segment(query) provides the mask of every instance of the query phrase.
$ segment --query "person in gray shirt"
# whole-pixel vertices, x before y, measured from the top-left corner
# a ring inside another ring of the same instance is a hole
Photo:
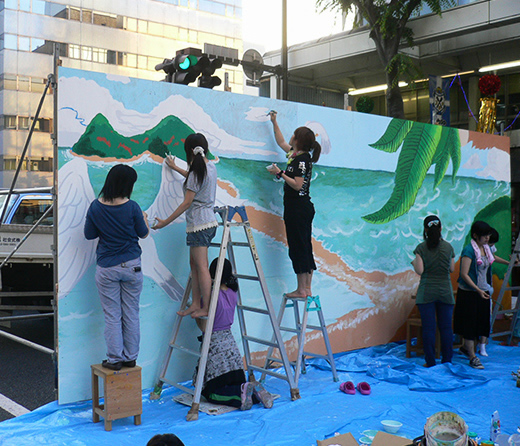
[[[168,157],[165,161],[168,166],[186,178],[183,185],[184,195],[184,200],[171,215],[164,220],[157,218],[157,222],[153,229],[160,229],[168,225],[186,211],[186,220],[187,244],[190,248],[190,264],[192,280],[192,304],[185,310],[177,312],[180,316],[190,315],[194,318],[204,317],[208,315],[212,281],[209,273],[208,256],[208,248],[215,235],[218,224],[214,211],[217,181],[217,172],[214,163],[210,162],[206,156],[209,150],[207,140],[204,135],[197,133],[188,136],[185,140],[184,147],[189,167],[187,171],[176,165],[173,157]]]

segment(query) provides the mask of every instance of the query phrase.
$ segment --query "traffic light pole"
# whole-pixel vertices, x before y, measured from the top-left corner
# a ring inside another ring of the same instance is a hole
[[[281,99],[287,100],[288,96],[288,58],[287,35],[287,0],[282,0],[282,41],[281,64],[282,74],[281,78],[282,84],[282,95]]]

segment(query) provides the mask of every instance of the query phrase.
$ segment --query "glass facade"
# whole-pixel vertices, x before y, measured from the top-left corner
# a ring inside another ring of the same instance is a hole
[[[241,55],[243,48],[241,28],[242,0],[141,0],[133,2],[118,0],[88,2],[80,0],[71,4],[40,0],[0,0],[0,18],[3,22],[0,27],[0,54],[6,71],[0,73],[0,90],[4,91],[0,127],[0,187],[9,187],[4,172],[14,170],[18,164],[16,160],[34,118],[30,115],[35,111],[47,81],[46,77],[52,70],[52,55],[55,43],[60,43],[60,56],[63,66],[111,73],[160,81],[164,78],[164,73],[155,71],[155,66],[167,58],[171,58],[178,49],[190,47],[203,49],[205,43],[237,49]],[[47,99],[35,124],[35,134],[29,146],[29,161],[22,163],[22,169],[31,172],[50,172],[52,149],[50,134],[53,128],[52,100]],[[243,73],[241,67],[224,65],[216,74],[224,80],[224,70],[228,75],[230,90],[236,92],[243,92]],[[33,184],[16,184],[20,187]],[[34,184],[41,185],[41,179]],[[34,156],[43,153],[47,156]]]

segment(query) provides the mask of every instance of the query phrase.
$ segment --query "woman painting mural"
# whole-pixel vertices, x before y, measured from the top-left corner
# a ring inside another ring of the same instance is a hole
[[[312,295],[311,285],[313,272],[316,268],[313,255],[312,242],[312,223],[315,213],[314,207],[309,195],[313,163],[317,162],[320,156],[321,148],[320,144],[316,141],[314,132],[307,127],[298,127],[287,144],[276,121],[276,112],[271,111],[270,116],[277,144],[287,153],[288,161],[287,167],[284,172],[275,165],[270,169],[270,173],[284,180],[284,212],[283,217],[285,225],[290,258],[297,278],[297,289],[285,295],[289,297],[306,297]]]

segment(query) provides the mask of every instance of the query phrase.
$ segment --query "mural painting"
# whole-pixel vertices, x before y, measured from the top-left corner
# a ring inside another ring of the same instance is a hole
[[[334,352],[339,352],[389,342],[406,319],[413,304],[411,297],[419,281],[410,264],[415,246],[422,240],[422,221],[427,214],[438,214],[443,222],[443,237],[453,245],[458,258],[473,219],[480,215],[501,233],[498,253],[507,256],[510,246],[510,179],[509,142],[507,138],[353,112],[170,84],[62,68],[59,77],[58,152],[59,166],[59,266],[59,403],[90,399],[90,365],[104,360],[103,316],[94,280],[96,243],[83,238],[84,217],[90,203],[98,195],[109,168],[118,163],[128,163],[139,173],[132,197],[150,217],[166,218],[182,201],[182,177],[163,164],[166,154],[175,155],[180,166],[186,167],[183,140],[189,133],[202,132],[207,138],[218,175],[217,205],[245,205],[274,307],[278,308],[282,294],[295,288],[294,277],[287,251],[282,214],[282,186],[264,168],[273,161],[283,167],[286,155],[276,145],[268,112],[276,109],[280,126],[288,141],[294,129],[305,124],[315,132],[322,147],[321,159],[313,168],[311,196],[316,209],[313,231],[313,243],[318,270],[313,279],[313,291],[320,296]],[[143,367],[143,388],[154,386],[189,273],[188,249],[185,243],[185,224],[183,216],[167,227],[140,241],[145,282],[140,304],[141,342],[138,364]],[[195,358],[178,357],[170,380],[185,381],[191,379]],[[198,329],[193,321],[183,324],[180,343],[197,349]],[[258,288],[240,282],[243,302],[255,306],[263,298]],[[271,337],[262,321],[251,318],[247,330],[252,336]],[[249,274],[253,264],[244,257],[236,262]],[[295,340],[287,336],[287,352],[294,354]],[[218,254],[217,248],[210,248],[209,261]],[[266,353],[260,350],[252,353],[260,360]],[[311,334],[308,343],[321,341]],[[501,278],[504,272],[498,268],[494,272]]]

